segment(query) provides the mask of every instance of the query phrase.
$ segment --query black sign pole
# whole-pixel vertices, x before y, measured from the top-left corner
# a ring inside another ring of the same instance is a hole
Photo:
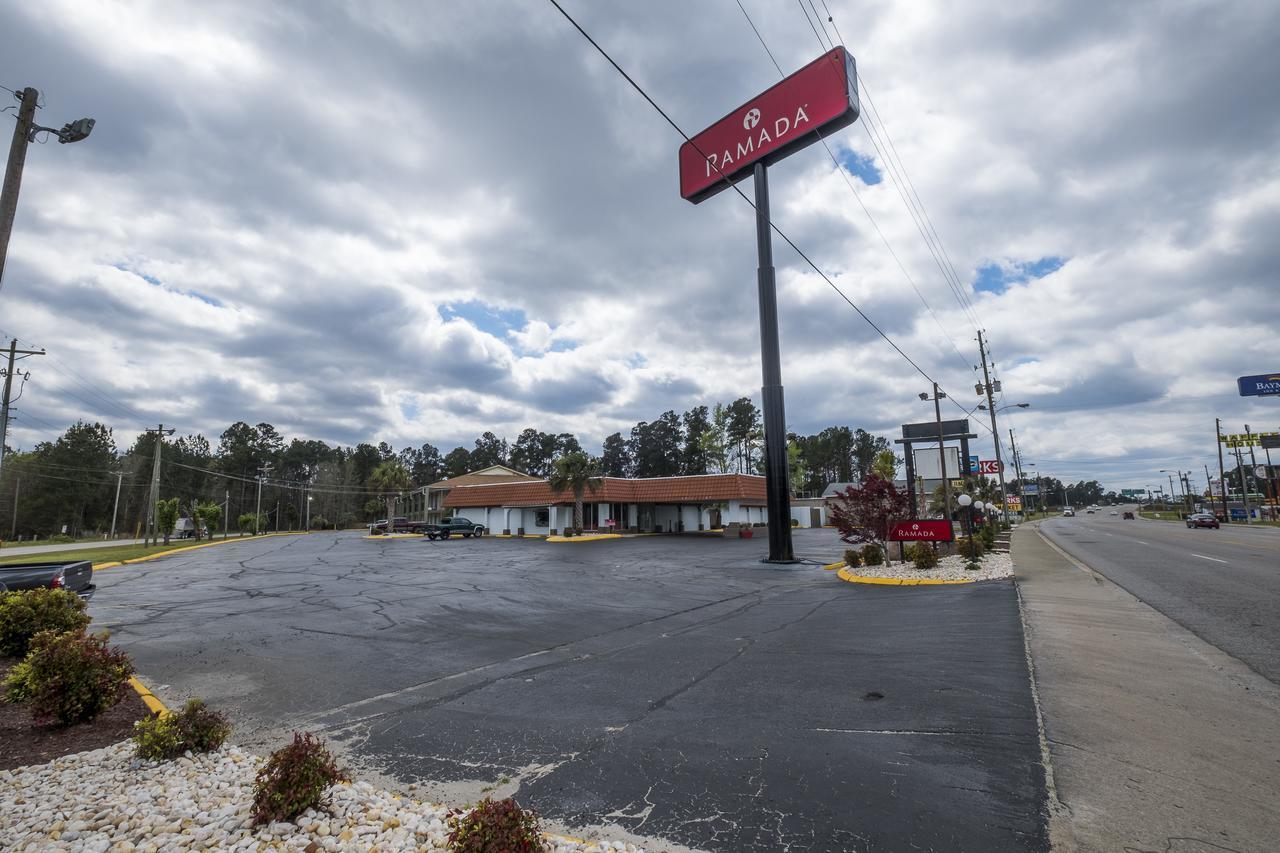
[[[757,162],[754,167],[754,178],[758,255],[758,288],[762,350],[762,397],[765,438],[769,549],[768,562],[794,562],[790,520],[789,485],[783,388],[781,378],[775,276],[772,255],[767,172],[764,162]]]

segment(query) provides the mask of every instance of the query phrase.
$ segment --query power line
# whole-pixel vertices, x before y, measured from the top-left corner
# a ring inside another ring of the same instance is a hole
[[[953,350],[967,369],[968,361],[960,351],[954,340],[944,327],[933,308],[919,288],[883,232],[875,218],[852,183],[845,169],[839,162],[826,140],[815,130],[815,137],[820,141],[836,169],[866,216],[888,252],[893,258],[899,269]],[[738,5],[748,23],[781,77],[785,77],[785,73],[775,58],[756,25],[742,3],[738,0]]]

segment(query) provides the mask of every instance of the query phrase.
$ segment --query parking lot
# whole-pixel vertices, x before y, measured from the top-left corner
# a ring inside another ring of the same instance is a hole
[[[1047,848],[1043,769],[1014,587],[1006,582],[926,588],[872,587],[844,583],[815,563],[781,567],[761,565],[762,542],[687,535],[557,545],[535,540],[377,540],[343,533],[248,540],[99,572],[92,614],[134,658],[142,676],[172,704],[194,694],[232,712],[243,745],[273,747],[292,729],[316,730],[342,749],[347,763],[400,784],[423,783],[426,798],[453,802],[508,791],[552,820],[572,826],[612,823],[643,836],[711,849],[1034,850]],[[796,553],[829,563],[843,548],[830,530],[796,533]]]

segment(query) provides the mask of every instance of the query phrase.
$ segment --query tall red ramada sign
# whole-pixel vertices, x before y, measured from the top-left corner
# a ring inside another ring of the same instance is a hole
[[[890,530],[889,541],[952,541],[954,536],[951,522],[944,520],[911,520],[894,524]]]
[[[680,190],[683,198],[698,204],[747,175],[758,160],[768,165],[777,162],[795,151],[851,124],[859,115],[855,63],[844,47],[839,46],[744,104],[682,145],[679,151]]]

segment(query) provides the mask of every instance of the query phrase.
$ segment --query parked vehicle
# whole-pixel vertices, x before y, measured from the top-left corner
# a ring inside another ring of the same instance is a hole
[[[423,533],[429,525],[425,522],[409,520],[405,517],[396,517],[392,519],[391,533]],[[381,519],[367,526],[371,534],[381,534],[387,532],[387,519]]]
[[[7,587],[8,592],[36,588],[68,589],[87,601],[97,592],[93,581],[92,564],[89,560],[69,562],[46,562],[15,564],[0,566],[0,587]]]
[[[1063,517],[1074,517],[1075,513],[1073,509],[1067,508],[1062,513]]]
[[[1186,517],[1186,524],[1188,528],[1192,528],[1207,527],[1215,529],[1220,529],[1220,522],[1214,515],[1207,513],[1196,513]]]
[[[424,532],[427,538],[434,540],[439,539],[448,539],[451,535],[456,533],[466,538],[474,536],[479,537],[483,535],[485,530],[484,526],[475,523],[465,517],[454,517],[452,518],[444,519],[438,524],[426,525]]]

